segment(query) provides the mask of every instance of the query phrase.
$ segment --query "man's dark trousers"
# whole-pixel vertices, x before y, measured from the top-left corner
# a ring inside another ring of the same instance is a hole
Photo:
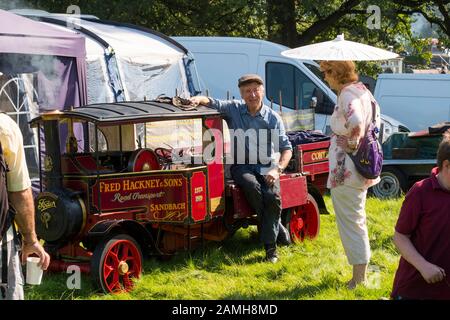
[[[234,181],[242,190],[251,207],[254,209],[260,220],[261,227],[260,232],[261,241],[265,244],[275,244],[278,236],[281,211],[281,205],[279,178],[273,186],[274,187],[269,187],[266,183],[263,175],[259,173],[258,165],[246,164],[241,164],[239,165],[233,165],[230,170]]]

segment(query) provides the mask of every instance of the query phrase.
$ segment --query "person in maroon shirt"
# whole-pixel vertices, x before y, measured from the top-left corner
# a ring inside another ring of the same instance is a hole
[[[445,299],[450,300],[450,132],[447,131],[438,149],[437,160],[438,167],[433,169],[430,177],[416,183],[406,195],[395,229],[394,242],[400,253],[401,257],[394,281],[391,297],[398,300],[409,299]]]

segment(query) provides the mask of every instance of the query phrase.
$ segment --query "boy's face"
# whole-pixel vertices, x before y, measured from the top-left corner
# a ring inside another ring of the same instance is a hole
[[[450,162],[449,160],[445,160],[442,165],[442,169],[440,170],[439,171],[440,176],[441,175],[444,181],[447,186],[450,186]]]

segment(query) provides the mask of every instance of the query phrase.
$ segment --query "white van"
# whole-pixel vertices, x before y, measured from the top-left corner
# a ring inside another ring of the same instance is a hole
[[[441,122],[450,121],[450,74],[380,74],[376,84],[374,95],[380,106],[382,113],[398,120],[405,124],[413,131],[419,131],[427,129],[428,127]]]
[[[272,101],[274,110],[279,111],[280,91],[284,113],[290,110],[309,108],[314,96],[317,100],[317,105],[315,109],[315,128],[329,134],[329,118],[333,111],[337,99],[336,95],[323,80],[323,76],[318,64],[314,61],[293,59],[281,55],[281,52],[290,48],[274,43],[257,39],[233,37],[174,37],[175,40],[183,45],[193,54],[203,94],[208,90],[208,94],[213,97],[223,99],[232,98],[241,99],[237,85],[237,80],[243,73],[258,73],[265,81],[265,96],[264,103],[270,106]],[[383,134],[383,140],[393,132],[400,131],[409,131],[404,126],[394,119],[381,115],[384,127]]]

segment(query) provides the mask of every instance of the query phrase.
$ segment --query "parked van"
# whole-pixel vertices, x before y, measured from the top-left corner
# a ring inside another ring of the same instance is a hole
[[[374,95],[380,106],[382,113],[398,120],[405,124],[413,131],[419,131],[424,130],[431,126],[441,122],[450,121],[450,74],[380,74],[376,84]]]
[[[274,110],[280,111],[280,90],[283,113],[298,109],[308,109],[316,100],[315,115],[315,128],[329,134],[329,119],[334,109],[337,99],[336,95],[323,80],[323,76],[316,62],[309,60],[300,60],[282,56],[281,52],[289,48],[285,46],[262,40],[248,38],[230,37],[174,37],[174,39],[188,49],[194,55],[199,80],[204,95],[207,89],[210,96],[223,99],[232,98],[241,99],[237,85],[237,80],[243,73],[257,73],[265,80],[265,94],[264,103],[270,106],[272,102]],[[389,117],[382,115],[383,129],[383,140],[393,132],[408,130],[397,121]]]

